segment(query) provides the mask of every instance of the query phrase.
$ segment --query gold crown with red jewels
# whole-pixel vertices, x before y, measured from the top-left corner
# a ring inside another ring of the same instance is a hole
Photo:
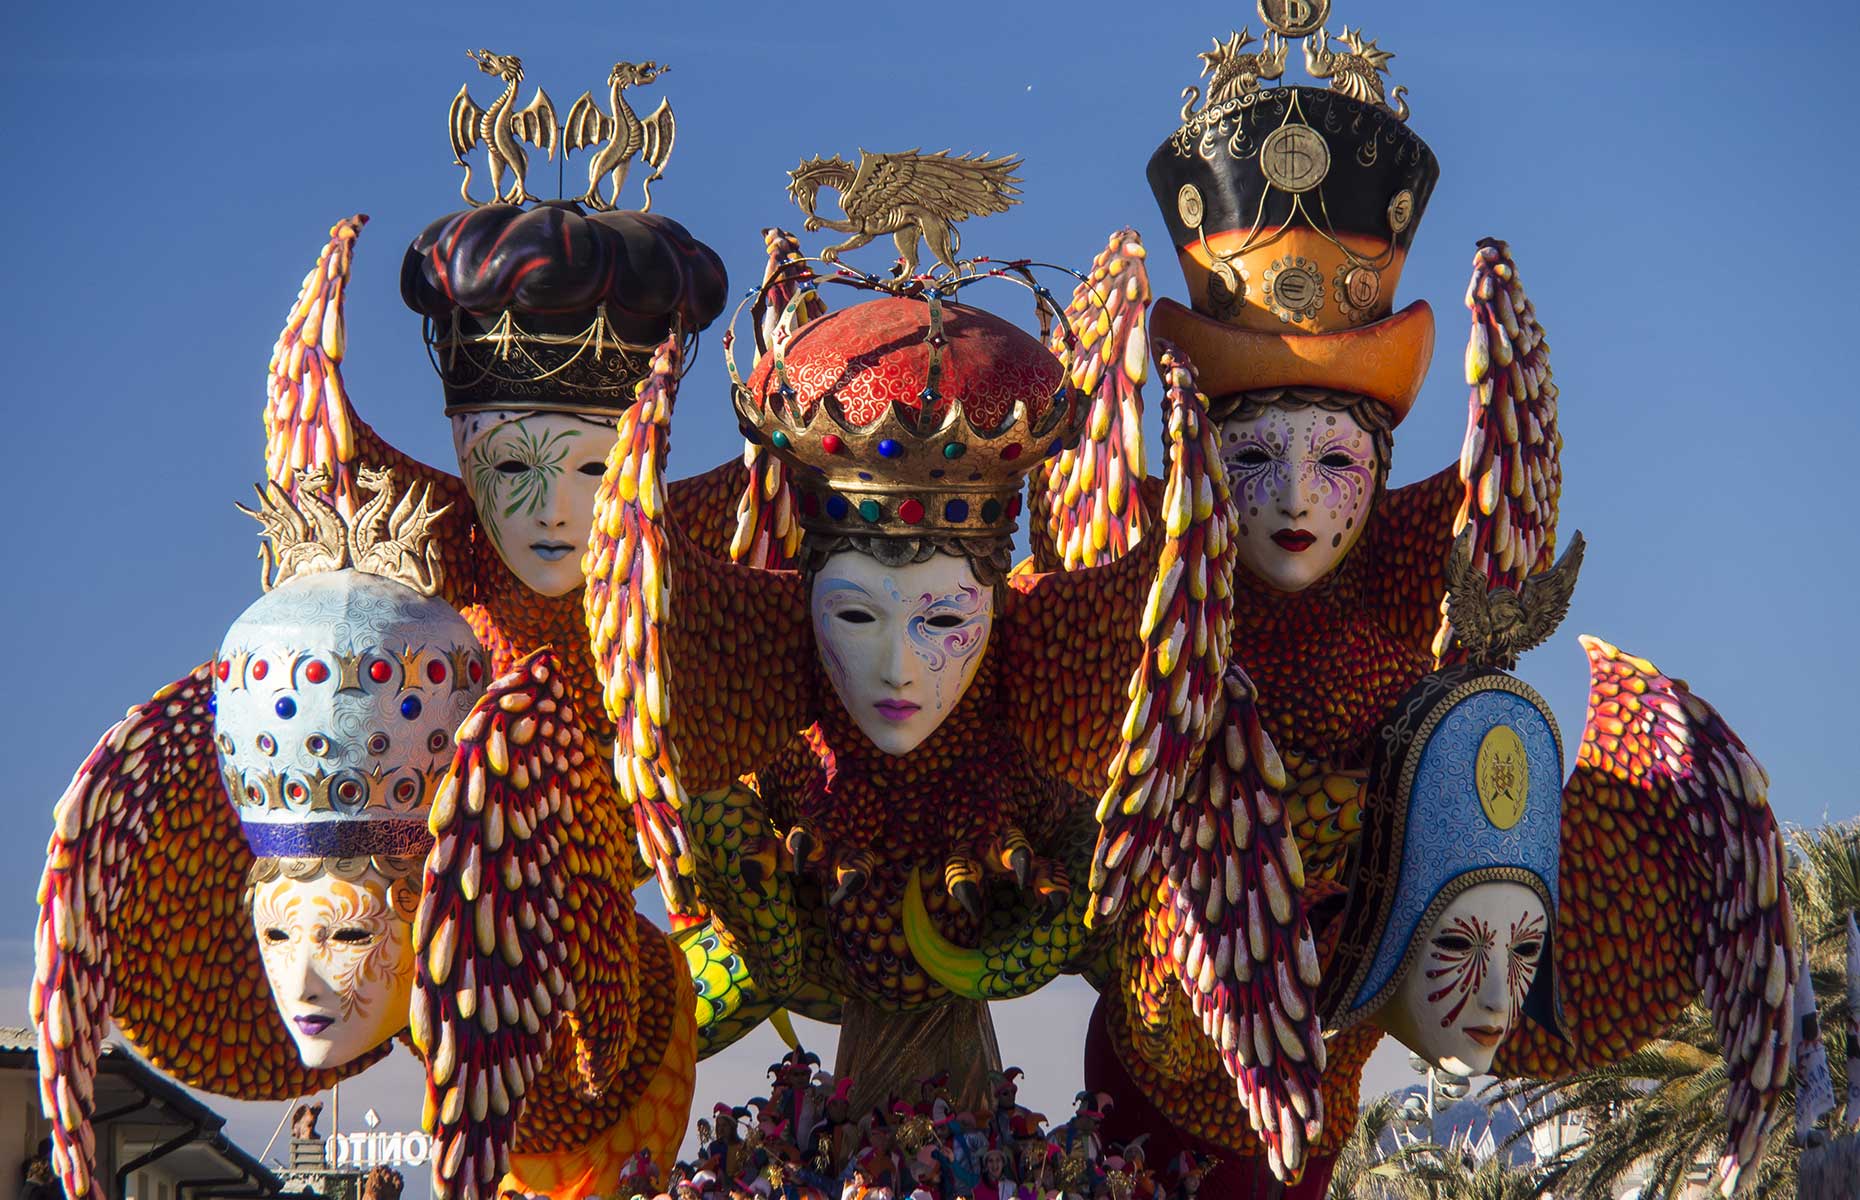
[[[1087,413],[1086,399],[1069,384],[1064,366],[1039,339],[990,312],[954,302],[935,288],[900,290],[811,321],[764,352],[746,383],[738,381],[733,398],[745,438],[768,445],[793,467],[801,524],[809,533],[990,538],[1012,535],[1020,512],[1022,480],[1039,462],[1076,441]]]

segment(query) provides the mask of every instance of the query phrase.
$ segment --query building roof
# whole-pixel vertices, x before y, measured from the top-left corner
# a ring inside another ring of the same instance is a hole
[[[224,1135],[225,1118],[195,1097],[189,1090],[153,1068],[120,1042],[112,1040],[105,1043],[100,1055],[94,1112],[101,1117],[159,1105],[180,1123],[199,1127],[199,1138],[184,1149],[201,1146],[241,1173],[239,1179],[227,1179],[227,1183],[272,1196],[286,1194],[286,1184],[257,1158]],[[38,1038],[31,1029],[0,1025],[0,1068],[24,1066],[37,1072]]]

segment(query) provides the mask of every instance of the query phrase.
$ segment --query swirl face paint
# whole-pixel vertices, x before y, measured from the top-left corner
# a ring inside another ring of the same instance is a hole
[[[1500,1045],[1521,1019],[1523,1004],[1544,955],[1547,925],[1543,901],[1533,889],[1517,883],[1491,882],[1471,886],[1457,896],[1418,937],[1410,967],[1394,997],[1377,1017],[1377,1022],[1425,1060],[1454,1074],[1472,1076],[1488,1071]]]
[[[311,1067],[337,1067],[375,1048],[407,1025],[414,966],[410,924],[389,902],[387,882],[371,873],[350,881],[326,872],[302,880],[282,876],[257,884],[251,907],[263,963],[278,1008],[304,1062]]]
[[[1231,418],[1221,424],[1221,455],[1240,517],[1237,542],[1238,558],[1253,574],[1276,590],[1299,592],[1332,572],[1360,537],[1373,503],[1380,464],[1373,435],[1347,414],[1313,405],[1299,408],[1270,407],[1249,418]]]
[[[468,412],[453,416],[455,444],[461,473],[477,514],[502,560],[525,585],[544,596],[564,596],[582,586],[581,559],[589,538],[595,498],[612,442],[612,419],[553,412]]]
[[[886,754],[907,754],[939,727],[969,687],[985,651],[994,616],[992,590],[981,586],[966,558],[940,553],[923,562],[889,568],[860,552],[848,551],[830,557],[813,580],[810,604],[817,649],[838,697],[861,731]]]

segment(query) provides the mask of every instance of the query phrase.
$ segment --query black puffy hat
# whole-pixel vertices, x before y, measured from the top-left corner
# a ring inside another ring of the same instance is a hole
[[[587,214],[572,201],[551,201],[527,208],[497,203],[455,212],[433,222],[411,243],[403,262],[401,289],[404,303],[425,318],[425,337],[445,388],[447,412],[510,408],[571,411],[622,410],[631,402],[635,385],[649,373],[652,350],[674,332],[691,339],[719,315],[727,298],[727,275],[718,255],[674,220],[656,213],[624,211]]]

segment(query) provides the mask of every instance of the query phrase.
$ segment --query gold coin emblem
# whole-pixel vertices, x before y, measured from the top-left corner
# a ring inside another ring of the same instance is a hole
[[[1398,234],[1406,230],[1412,221],[1414,205],[1414,197],[1411,190],[1403,189],[1392,198],[1388,207],[1387,215],[1391,229]]]
[[[1282,322],[1313,319],[1322,306],[1324,297],[1324,285],[1313,261],[1299,256],[1287,256],[1275,261],[1263,276],[1265,296],[1268,304]]]
[[[1268,28],[1288,39],[1302,38],[1318,30],[1328,19],[1331,0],[1258,0],[1258,12]]]
[[[1260,149],[1260,167],[1268,182],[1288,192],[1303,193],[1319,185],[1327,175],[1330,163],[1329,149],[1321,135],[1308,125],[1294,123],[1281,126],[1266,138]]]
[[[1490,821],[1498,829],[1510,829],[1521,820],[1527,805],[1530,780],[1528,760],[1522,740],[1512,726],[1500,724],[1489,730],[1480,744],[1475,763],[1475,782],[1482,808]]]
[[[1340,306],[1359,313],[1366,312],[1375,304],[1379,294],[1379,272],[1368,266],[1346,264],[1338,273],[1336,284]]]
[[[1192,184],[1185,184],[1179,189],[1177,199],[1178,213],[1184,225],[1192,229],[1197,228],[1201,225],[1205,212],[1203,199],[1197,187]]]

